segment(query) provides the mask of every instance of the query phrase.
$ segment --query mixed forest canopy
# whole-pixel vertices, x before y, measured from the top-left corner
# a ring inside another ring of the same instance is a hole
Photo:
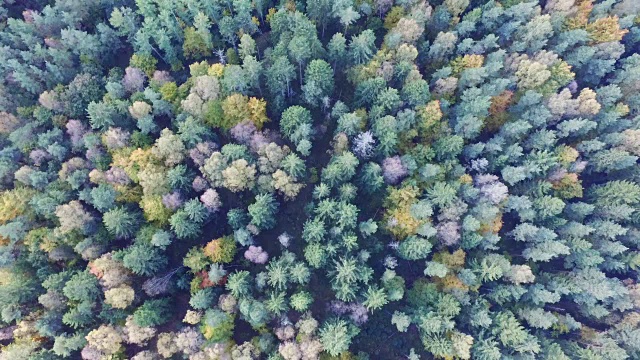
[[[0,360],[183,360],[364,360],[419,359],[640,360],[640,0],[3,0],[0,10]]]

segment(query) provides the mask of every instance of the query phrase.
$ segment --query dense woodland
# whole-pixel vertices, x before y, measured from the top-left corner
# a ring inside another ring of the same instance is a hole
[[[640,0],[626,0],[3,0],[0,10],[0,360],[183,360],[377,360],[405,359],[620,360],[640,357]]]

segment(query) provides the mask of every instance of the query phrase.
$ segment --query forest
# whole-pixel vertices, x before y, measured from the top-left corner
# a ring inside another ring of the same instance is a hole
[[[433,360],[631,360],[640,358],[640,0],[3,0],[0,4],[0,360]]]

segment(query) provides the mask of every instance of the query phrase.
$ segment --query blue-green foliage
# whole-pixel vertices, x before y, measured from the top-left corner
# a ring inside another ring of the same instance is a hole
[[[639,295],[640,113],[640,8],[634,0],[578,1],[505,0],[501,1],[267,1],[58,0],[54,1],[5,1],[0,10],[0,327],[6,332],[0,357],[10,359],[204,357],[243,359],[337,358],[372,359],[640,359]]]

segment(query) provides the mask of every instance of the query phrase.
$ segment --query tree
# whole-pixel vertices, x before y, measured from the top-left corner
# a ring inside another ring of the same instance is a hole
[[[308,242],[321,241],[326,233],[325,224],[319,217],[315,219],[306,221],[303,228],[302,238]]]
[[[346,62],[347,58],[347,52],[346,39],[342,33],[335,33],[327,45],[328,57],[332,64],[334,69],[336,70]]]
[[[189,305],[193,308],[197,310],[204,310],[208,308],[212,305],[212,297],[214,296],[212,288],[207,288],[198,290],[192,294],[191,298],[189,301]],[[196,324],[200,321],[195,321]]]
[[[208,340],[218,342],[224,341],[229,339],[233,336],[234,323],[234,319],[232,315],[217,309],[208,309],[205,313],[202,320],[203,324],[203,336]]]
[[[178,192],[171,192],[173,193],[164,194],[162,197],[162,204],[168,209],[172,211],[174,211],[178,209],[183,204],[183,200]]]
[[[371,194],[381,189],[384,184],[384,179],[382,175],[382,169],[377,163],[369,162],[363,165],[358,182],[366,193]]]
[[[129,269],[136,274],[148,276],[156,273],[167,265],[167,259],[157,247],[143,243],[138,243],[130,246],[128,249],[124,250],[124,254],[122,257],[122,261],[125,267]]]
[[[307,3],[306,11],[310,19],[314,21],[321,29],[321,36],[324,37],[325,30],[326,26],[329,22],[331,13],[331,2],[327,0],[312,0]]]
[[[95,349],[102,354],[107,355],[113,355],[121,350],[123,340],[121,336],[115,328],[109,325],[102,325],[98,328],[93,330],[87,334],[86,338],[88,345]]]
[[[180,239],[184,239],[191,238],[195,237],[199,235],[201,231],[201,227],[203,219],[198,220],[193,218],[186,209],[183,208],[175,212],[169,219],[169,224],[171,225],[171,229],[176,235]],[[196,215],[201,216],[208,212],[203,212]],[[196,209],[197,212],[202,209]]]
[[[288,60],[286,56],[278,56],[273,62],[271,66],[267,69],[265,73],[267,80],[267,86],[272,95],[284,97],[288,96],[291,92],[291,83],[296,77],[295,68]]]
[[[144,304],[137,308],[133,314],[133,319],[138,326],[145,327],[151,327],[161,325],[167,322],[171,316],[170,303],[167,298],[161,299],[145,300]]]
[[[350,113],[346,113],[341,115],[338,119],[338,126],[336,130],[339,133],[343,133],[349,136],[353,136],[362,130],[362,126],[363,120],[357,113],[354,112]]]
[[[377,151],[383,155],[388,156],[392,154],[396,151],[396,147],[398,143],[397,130],[397,121],[393,116],[387,115],[376,120],[373,127],[373,133],[378,140],[378,144]]]
[[[191,93],[195,93],[198,97],[204,101],[208,101],[217,100],[220,95],[220,85],[217,77],[212,76],[208,75],[201,75],[193,78],[193,85],[190,90]]]
[[[222,204],[218,194],[214,189],[208,189],[200,196],[200,200],[209,211],[214,212],[218,211]]]
[[[345,27],[344,31],[346,32],[349,26],[360,18],[360,14],[356,11],[350,6],[351,0],[346,2],[340,2],[334,3],[332,8],[332,12],[334,16],[339,18],[340,23]]]
[[[188,355],[192,355],[198,352],[204,340],[200,332],[192,327],[185,327],[178,332],[173,339],[176,348],[184,353]],[[169,353],[174,349],[170,344],[166,344],[166,349]]]
[[[233,192],[237,192],[249,189],[254,186],[255,176],[256,172],[255,165],[251,165],[244,159],[239,159],[232,162],[229,167],[228,167],[222,171],[223,184],[225,187]]]
[[[432,244],[426,239],[418,236],[411,236],[401,242],[398,248],[399,255],[405,259],[411,260],[426,259],[432,248]]]
[[[392,316],[391,322],[395,325],[399,332],[406,332],[411,323],[411,319],[408,315],[404,313],[399,311],[395,311]]]
[[[125,74],[122,80],[122,84],[127,92],[133,93],[137,91],[142,91],[144,84],[146,80],[146,76],[143,71],[137,68],[133,67],[127,67],[125,70]]]
[[[62,290],[64,295],[70,300],[79,302],[88,301],[90,302],[96,300],[100,293],[98,286],[97,279],[88,272],[77,272],[66,282]]]
[[[609,182],[594,187],[590,193],[590,195],[600,203],[607,204],[635,204],[640,202],[640,186],[634,183],[627,181],[609,181]]]
[[[312,124],[312,119],[310,111],[303,107],[295,105],[288,108],[282,113],[280,124],[280,128],[283,134],[288,138],[298,145],[303,140],[309,140],[310,136],[301,136],[297,139],[299,136],[297,136],[301,129]]]
[[[453,50],[457,41],[457,37],[455,33],[451,32],[441,32],[437,34],[436,38],[431,46],[430,45],[428,56],[432,61],[439,62],[444,60]]]
[[[388,34],[386,40],[390,40],[396,37],[398,38],[398,41],[405,43],[415,43],[422,34],[425,28],[422,26],[414,19],[404,17],[399,19],[395,26]]]
[[[182,47],[185,58],[199,59],[205,56],[209,53],[211,49],[205,38],[193,27],[187,27],[184,31],[184,42]]]
[[[141,101],[135,101],[129,108],[129,112],[132,117],[137,120],[141,120],[145,117],[150,115],[152,111],[152,106],[145,102]]]
[[[121,206],[112,209],[103,214],[103,222],[106,228],[110,233],[119,238],[129,238],[137,231],[139,224],[139,218],[136,213],[134,213]]]
[[[403,178],[408,175],[408,170],[401,160],[399,156],[393,156],[395,157],[385,158],[382,165],[383,169],[383,176],[386,182],[390,184],[395,184],[399,182]]]
[[[383,288],[378,288],[375,286],[370,286],[367,290],[365,294],[365,300],[362,304],[369,310],[377,310],[381,308],[388,303],[387,295]]]
[[[356,36],[352,36],[349,45],[349,49],[348,51],[349,55],[355,64],[361,64],[367,62],[373,56],[375,47],[375,35],[372,30],[368,29],[362,32]]]
[[[86,340],[82,333],[76,333],[72,335],[60,335],[55,337],[54,343],[52,348],[52,352],[60,356],[70,356],[76,351],[82,348],[86,344]],[[24,351],[22,354],[12,353],[10,346],[7,352],[5,349],[5,355],[10,356],[10,355],[17,356],[25,356],[27,355]]]
[[[273,142],[259,148],[257,152],[259,156],[258,161],[258,167],[261,172],[266,174],[273,173],[281,166],[281,163],[284,158],[289,152],[289,148],[285,146],[281,147],[274,143]]]
[[[294,294],[290,297],[290,304],[293,309],[299,312],[303,312],[307,310],[313,301],[313,298],[310,293],[305,291],[301,291]]]
[[[254,39],[248,34],[243,34],[240,40],[239,49],[239,53],[240,57],[245,61],[247,57],[255,55],[256,51],[256,43]]]
[[[299,184],[295,183],[295,179],[283,171],[281,170],[276,170],[272,175],[273,181],[273,185],[274,189],[280,191],[285,196],[285,200],[290,200],[295,198],[304,186],[303,184]]]
[[[230,263],[233,259],[235,255],[236,251],[236,244],[233,238],[229,236],[219,238],[211,241],[206,245],[203,252],[212,262],[217,263]]]
[[[313,59],[307,66],[305,70],[304,84],[302,88],[305,101],[310,105],[316,107],[320,105],[324,97],[331,97],[334,87],[334,81],[333,70],[329,64],[323,60],[319,59]]]
[[[185,151],[186,149],[179,136],[175,135],[170,129],[162,129],[160,136],[156,141],[152,150],[152,154],[159,158],[164,160],[166,166],[171,167],[181,163],[184,158]]]
[[[301,82],[302,80],[302,69],[304,65],[311,56],[312,55],[311,50],[309,47],[309,44],[305,36],[300,35],[298,36],[294,36],[289,42],[288,47],[289,55],[293,60],[294,62],[298,63],[299,71],[299,76]]]
[[[252,224],[262,230],[267,230],[273,228],[275,225],[275,215],[279,206],[272,194],[262,194],[255,197],[255,202],[249,205],[248,209]]]
[[[134,289],[127,285],[122,285],[105,291],[105,303],[108,304],[117,309],[124,309],[131,305],[134,299],[135,295]]]
[[[358,328],[370,320],[403,332],[376,354],[378,358],[509,359],[640,359],[637,272],[640,267],[639,215],[640,99],[640,4],[631,0],[469,1],[313,0],[270,2],[263,0],[205,1],[11,1],[0,7],[0,327],[1,359],[83,358],[87,360],[176,358],[211,359],[367,358],[367,340],[350,347]],[[236,315],[258,331],[250,341],[234,329]],[[188,290],[190,310],[169,307]],[[175,332],[156,335],[156,323]],[[290,310],[299,313],[294,324],[287,320]],[[270,125],[267,113],[281,122]],[[197,57],[209,60],[182,64]],[[412,348],[418,338],[424,349]]]
[[[268,256],[267,252],[263,250],[261,246],[254,246],[252,245],[245,251],[244,256],[245,258],[250,261],[257,264],[264,264],[268,261]]]
[[[286,290],[286,289],[291,281],[291,276],[290,270],[293,264],[292,259],[289,255],[292,253],[285,253],[277,259],[272,260],[267,267],[267,281],[269,285],[279,291]]]
[[[229,275],[226,285],[226,289],[230,291],[233,296],[237,298],[243,297],[249,293],[250,287],[249,279],[250,275],[248,271],[238,271],[240,272],[235,272]]]
[[[390,113],[394,113],[399,109],[397,108],[401,105],[401,101],[399,95],[398,90],[393,88],[388,87],[380,92],[376,98],[374,104],[375,107],[372,108],[372,112],[375,116],[383,111],[386,111]]]
[[[109,210],[115,206],[116,191],[111,185],[107,184],[100,184],[99,186],[91,190],[91,195],[93,204],[98,210],[103,212]]]
[[[526,342],[532,340],[534,341],[518,321],[512,313],[507,311],[508,312],[501,312],[496,315],[496,326],[492,329],[492,333],[497,337],[502,345],[509,348],[515,346],[522,345]]]
[[[304,252],[304,256],[311,267],[315,268],[319,268],[323,266],[326,262],[326,252],[322,244],[318,242],[312,242],[305,247]]]
[[[84,208],[80,202],[74,200],[67,204],[61,205],[56,207],[56,215],[60,223],[60,230],[64,233],[70,232],[76,230],[82,232],[80,233],[88,234],[92,228],[94,218]]]
[[[21,121],[14,115],[10,113],[2,111],[0,114],[0,133],[3,134],[8,135],[21,126]]]
[[[265,304],[259,301],[249,298],[240,300],[239,307],[240,313],[247,322],[254,327],[259,327],[264,325],[269,319],[269,313],[266,308]]]
[[[130,273],[123,265],[119,259],[115,259],[113,253],[107,253],[92,261],[89,266],[89,271],[99,279],[102,286],[107,289],[117,287],[121,285],[129,283],[130,279]]]
[[[353,337],[358,334],[359,330],[353,326],[349,326],[349,324],[343,320],[333,319],[335,320],[330,320],[324,323],[320,330],[320,340],[325,350],[332,356],[336,356],[348,350],[350,344]]]
[[[332,157],[328,166],[323,169],[322,174],[322,181],[332,187],[349,180],[355,175],[357,166],[359,162],[357,158],[350,152],[344,152],[343,154]]]
[[[207,266],[209,261],[201,248],[195,247],[191,247],[183,259],[183,265],[191,270],[191,272],[196,273],[202,270]]]

